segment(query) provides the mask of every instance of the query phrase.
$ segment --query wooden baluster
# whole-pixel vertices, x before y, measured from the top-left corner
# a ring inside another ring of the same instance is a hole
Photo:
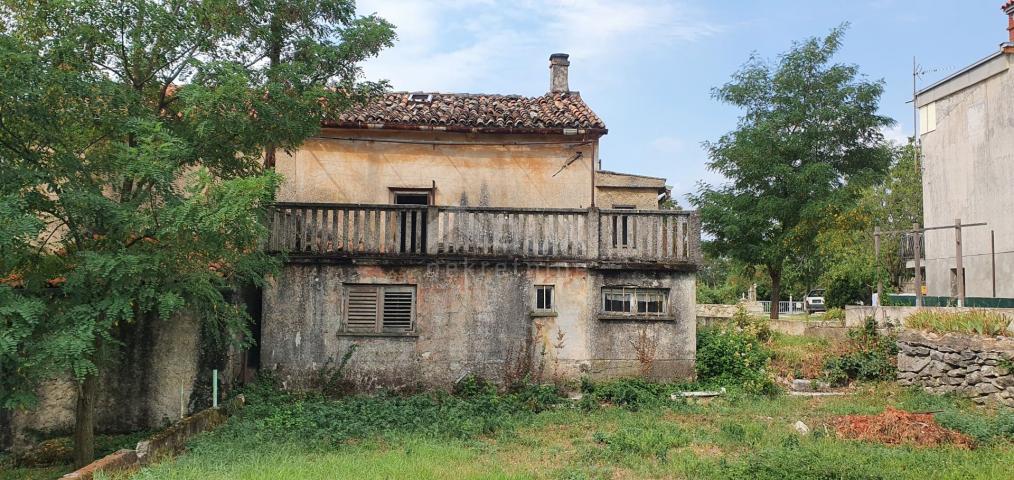
[[[412,247],[412,254],[420,254],[424,253],[422,246],[422,228],[425,220],[425,210],[413,210],[414,214],[413,231],[414,229],[414,241]]]
[[[553,228],[550,234],[550,256],[560,257],[560,215],[555,213],[551,215],[554,218],[550,224]]]
[[[381,227],[381,217],[385,211],[379,209],[374,211],[374,223],[372,243],[373,251],[380,253],[383,249],[383,237]]]
[[[685,248],[683,244],[683,235],[686,231],[686,224],[683,220],[683,217],[678,217],[676,220],[676,235],[675,240],[676,248],[675,259],[682,259],[686,252]]]

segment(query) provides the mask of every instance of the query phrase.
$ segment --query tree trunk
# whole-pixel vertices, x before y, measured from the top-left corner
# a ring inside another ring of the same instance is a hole
[[[95,460],[94,447],[94,423],[95,408],[98,392],[98,374],[86,376],[79,384],[75,416],[75,426],[73,434],[73,456],[75,468],[80,468]]]
[[[269,25],[270,38],[268,48],[269,70],[269,75],[274,72],[272,70],[280,64],[283,40],[282,24],[279,15],[277,11],[272,14]],[[273,143],[268,143],[265,148],[264,168],[270,170],[274,170],[276,163],[276,152],[277,146]]]
[[[780,288],[781,274],[781,270],[769,267],[768,270],[771,281],[770,304],[770,319],[777,320],[779,316]]]

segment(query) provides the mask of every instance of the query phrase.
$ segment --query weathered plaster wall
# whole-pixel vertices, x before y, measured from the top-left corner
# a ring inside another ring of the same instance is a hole
[[[180,417],[180,391],[182,387],[185,400],[189,400],[197,372],[200,333],[197,320],[193,316],[181,315],[170,321],[151,319],[121,327],[116,336],[131,348],[120,352],[115,365],[102,372],[96,416],[96,429],[101,432],[121,432],[160,427]],[[39,439],[70,431],[73,427],[76,396],[76,385],[68,380],[54,380],[45,383],[38,391],[39,402],[35,409],[15,411],[11,417],[11,443],[16,448],[27,446]]]
[[[596,191],[596,204],[601,208],[615,208],[619,206],[632,206],[637,209],[657,210],[659,205],[657,191],[649,188],[603,187],[604,186],[597,186]]]
[[[288,264],[265,290],[262,342],[262,367],[277,370],[285,386],[295,388],[310,386],[316,377],[313,372],[329,362],[337,362],[353,343],[358,346],[347,367],[350,379],[364,390],[378,386],[400,388],[445,387],[471,372],[501,382],[507,370],[515,367],[525,352],[544,376],[576,377],[584,373],[600,378],[641,374],[642,368],[635,347],[642,331],[656,346],[650,375],[669,378],[692,376],[695,352],[694,279],[691,273],[641,273],[596,271],[581,267],[552,267],[444,263],[401,267]],[[417,284],[417,335],[404,337],[349,336],[339,333],[344,283]],[[671,321],[600,320],[598,314],[601,286],[632,284],[670,288]],[[535,284],[556,285],[557,316],[532,317],[532,289]]]
[[[936,101],[937,129],[922,136],[924,220],[926,227],[950,225],[959,217],[963,223],[987,222],[988,226],[963,229],[963,260],[966,278],[966,296],[989,297],[993,294],[990,231],[995,231],[996,271],[996,296],[1014,298],[1014,221],[1011,213],[1014,208],[1014,132],[1014,72],[1009,67],[1014,55],[1005,55],[976,70],[988,71],[991,77],[983,78]],[[955,245],[953,228],[926,232],[926,274],[927,294],[937,296],[952,296],[951,269],[955,267]],[[920,104],[933,98],[935,90],[920,96]],[[964,81],[959,78],[953,82],[960,84]],[[947,90],[946,85],[936,90]]]
[[[586,208],[591,206],[592,167],[597,153],[597,139],[563,135],[506,135],[368,130],[324,130],[318,138],[310,139],[292,155],[278,155],[277,171],[286,177],[278,196],[279,201],[391,204],[391,188],[436,188],[434,204],[501,207],[562,208]],[[424,142],[455,142],[451,144],[428,144]],[[387,143],[382,140],[422,143]],[[516,145],[525,142],[535,142],[540,144]],[[573,160],[578,151],[582,157]]]
[[[944,335],[929,334],[915,331],[905,331],[898,338],[898,384],[920,386],[933,393],[954,393],[971,398],[977,403],[997,403],[1014,407],[1014,372],[1001,363],[1014,360],[1014,339],[950,334]]]

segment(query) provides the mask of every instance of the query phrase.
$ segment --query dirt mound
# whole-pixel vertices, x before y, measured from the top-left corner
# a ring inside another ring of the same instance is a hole
[[[838,437],[882,443],[892,445],[903,444],[921,446],[936,446],[950,444],[965,448],[973,448],[973,440],[965,434],[944,428],[937,424],[930,413],[911,413],[889,407],[880,415],[848,415],[834,418],[832,424]]]

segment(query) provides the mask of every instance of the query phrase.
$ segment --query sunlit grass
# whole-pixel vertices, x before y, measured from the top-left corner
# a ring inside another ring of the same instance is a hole
[[[177,480],[212,478],[238,479],[429,478],[579,479],[638,478],[1006,478],[1014,466],[1014,448],[1009,440],[982,442],[978,449],[895,447],[836,439],[824,425],[834,415],[879,412],[888,405],[912,409],[945,410],[989,422],[996,420],[998,412],[977,409],[966,402],[899,389],[891,384],[863,385],[855,396],[831,398],[757,397],[739,395],[669,408],[652,408],[635,411],[609,406],[588,412],[562,407],[536,415],[510,429],[470,439],[446,439],[425,435],[386,435],[334,445],[293,441],[278,443],[253,439],[243,430],[208,435],[194,442],[192,451],[176,460],[142,470],[132,478]],[[799,419],[808,424],[814,432],[802,438],[791,426]]]
[[[907,327],[914,329],[937,333],[947,333],[951,332],[978,335],[1001,336],[1014,336],[1007,328],[1011,321],[1009,317],[1001,314],[984,310],[973,310],[958,312],[948,312],[936,310],[920,310],[906,318],[905,323]]]

